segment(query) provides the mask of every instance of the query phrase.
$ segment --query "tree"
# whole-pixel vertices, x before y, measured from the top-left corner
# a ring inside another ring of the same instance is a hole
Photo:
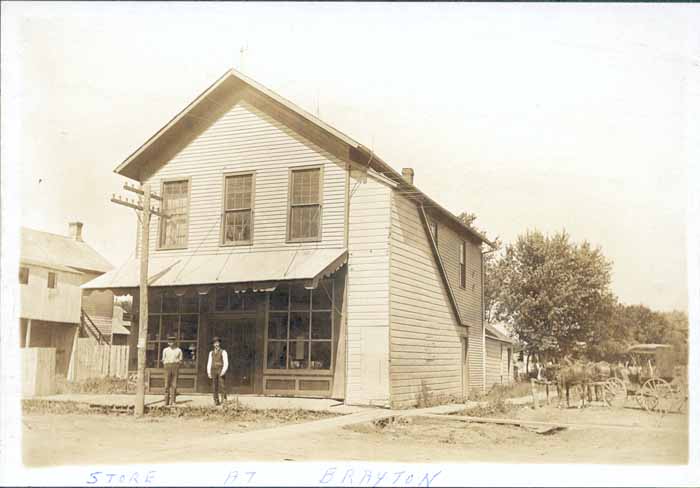
[[[494,266],[498,290],[494,298],[495,319],[506,321],[521,341],[525,343],[530,353],[537,353],[543,357],[572,353],[582,343],[587,343],[605,319],[613,302],[613,297],[609,289],[611,265],[598,248],[594,249],[587,241],[580,244],[572,243],[567,233],[563,231],[550,237],[538,231],[532,231],[518,237],[515,243],[507,246],[503,256]]]

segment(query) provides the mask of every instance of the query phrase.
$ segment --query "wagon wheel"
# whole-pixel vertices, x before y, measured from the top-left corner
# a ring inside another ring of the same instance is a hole
[[[627,388],[624,382],[618,378],[609,378],[605,383],[605,399],[609,406],[622,407],[625,403],[627,395]]]
[[[668,412],[672,403],[674,395],[671,385],[661,378],[653,378],[646,381],[637,393],[637,401],[645,410],[649,412],[653,411]]]

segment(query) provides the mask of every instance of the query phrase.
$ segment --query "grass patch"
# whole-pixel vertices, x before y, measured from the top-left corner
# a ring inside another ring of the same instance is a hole
[[[101,394],[123,394],[134,393],[136,389],[136,383],[125,379],[115,377],[95,378],[85,380],[78,382],[71,382],[62,377],[57,376],[56,380],[57,394],[68,393]]]
[[[218,407],[212,406],[192,406],[166,407],[161,405],[151,406],[146,406],[144,416],[148,418],[196,418],[204,420],[212,420],[263,421],[267,420],[283,423],[291,423],[329,418],[341,415],[336,413],[321,411],[313,411],[301,409],[253,409],[242,406],[235,400]],[[111,415],[133,415],[133,406],[116,407],[108,406],[92,407],[88,404],[74,401],[57,401],[34,399],[24,399],[22,403],[23,414],[56,414],[61,415],[74,414]]]

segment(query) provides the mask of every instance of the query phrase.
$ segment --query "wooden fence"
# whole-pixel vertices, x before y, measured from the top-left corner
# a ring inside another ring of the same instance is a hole
[[[111,376],[121,378],[127,378],[128,374],[128,365],[129,347],[125,345],[123,346],[118,346],[106,344],[97,344],[95,340],[91,338],[78,338],[74,349],[72,365],[69,369],[68,380],[73,381],[80,381],[92,378],[99,378]]]
[[[56,352],[55,348],[32,348],[21,348],[22,374],[22,393],[23,397],[41,396],[54,394],[56,389],[55,378]]]

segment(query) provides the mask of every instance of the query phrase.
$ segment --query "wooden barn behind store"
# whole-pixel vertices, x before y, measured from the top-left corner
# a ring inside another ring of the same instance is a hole
[[[180,392],[208,392],[210,388],[205,369],[211,337],[218,335],[232,358],[226,384],[236,393],[337,398],[353,405],[413,406],[423,398],[461,399],[472,389],[482,390],[487,386],[486,335],[482,317],[482,249],[491,243],[417,188],[411,168],[398,173],[370,150],[234,69],[219,79],[115,169],[117,173],[152,188],[163,199],[161,209],[169,219],[154,218],[150,228],[149,315],[147,343],[147,386],[151,392],[161,391],[164,383],[160,355],[169,334],[176,334],[185,357],[178,384]],[[129,337],[131,368],[136,369],[139,256],[82,286],[85,294],[108,290],[133,297],[133,328]]]
[[[25,228],[21,229],[19,278],[20,290],[20,347],[54,348],[56,359],[55,370],[57,374],[66,376],[75,343],[78,337],[83,313],[81,309],[81,285],[112,269],[112,265],[82,238],[82,222],[69,223],[69,232],[66,236]],[[111,292],[106,292],[93,296],[103,295],[113,300]]]

